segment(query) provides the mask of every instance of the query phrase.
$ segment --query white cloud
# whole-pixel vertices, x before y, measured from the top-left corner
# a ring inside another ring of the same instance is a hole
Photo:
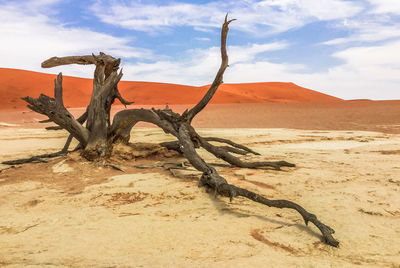
[[[325,43],[334,46],[340,44],[340,50],[331,55],[336,58],[340,59],[342,63],[323,72],[307,73],[308,69],[305,64],[293,64],[289,62],[271,62],[268,56],[276,50],[289,49],[289,42],[260,42],[255,44],[228,46],[230,65],[226,72],[224,81],[234,83],[276,81],[287,81],[332,95],[348,99],[355,98],[370,98],[374,99],[395,98],[400,99],[400,41],[396,41],[400,36],[400,25],[386,13],[393,14],[397,12],[397,2],[370,0],[373,8],[361,14],[360,2],[332,0],[272,0],[260,1],[249,0],[245,1],[220,1],[201,5],[176,3],[160,6],[133,1],[128,5],[98,2],[93,8],[101,20],[121,27],[155,33],[159,31],[171,30],[174,26],[190,26],[199,31],[214,31],[219,28],[226,11],[230,11],[230,17],[239,19],[239,23],[235,23],[234,29],[261,34],[280,33],[319,20],[335,20],[336,26],[349,31],[345,37],[331,40]],[[40,68],[40,63],[49,57],[85,54],[102,51],[117,57],[132,58],[152,61],[134,63],[124,61],[124,80],[154,81],[196,85],[202,85],[211,83],[220,64],[219,46],[206,49],[190,49],[181,52],[182,57],[176,62],[165,56],[155,56],[150,50],[132,47],[129,39],[117,37],[83,28],[66,26],[57,20],[58,9],[54,6],[62,0],[38,0],[4,4],[0,1],[0,36],[2,36],[2,48],[0,52],[0,66],[4,67],[43,71],[55,73],[61,71],[65,74],[88,77],[92,77],[93,67],[65,66],[44,70]],[[386,40],[385,44],[361,46],[365,42],[381,41]],[[347,47],[353,42],[360,42],[357,47]],[[209,37],[200,37],[206,42]],[[394,8],[389,10],[389,4]],[[340,19],[343,23],[337,24]]]
[[[279,50],[283,49],[288,48],[289,44],[286,42],[273,42],[275,43],[258,44],[254,44],[246,46],[229,46],[227,50],[232,56],[230,56],[230,64],[234,64],[242,62],[251,61],[255,60],[255,57],[260,54],[264,52]]]
[[[344,64],[329,69],[328,72],[305,76],[308,81],[304,81],[304,83],[314,89],[324,88],[331,94],[348,99],[360,98],[383,99],[400,99],[400,57],[397,52],[400,50],[400,40],[377,46],[363,47],[355,47],[344,50],[333,55],[343,60]]]
[[[104,22],[123,27],[128,29],[154,32],[152,31],[163,30],[169,26],[178,26],[189,25],[199,27],[219,27],[220,23],[221,17],[225,15],[224,12],[219,11],[217,5],[214,3],[203,5],[187,4],[183,3],[160,6],[153,4],[142,4],[141,1],[132,1],[129,5],[121,2],[108,2],[98,1],[92,8],[96,15]]]
[[[387,13],[400,14],[400,1],[396,0],[369,0],[369,1],[373,7],[373,11],[372,9],[371,13]]]
[[[195,40],[204,41],[210,41],[211,39],[207,37],[195,37]]]
[[[276,44],[265,44],[254,46],[239,46],[229,47],[230,67],[225,71],[224,82],[229,83],[262,82],[274,81],[287,82],[293,82],[299,85],[328,94],[346,99],[368,98],[373,99],[400,99],[400,54],[396,52],[400,51],[400,41],[396,41],[377,46],[347,48],[331,55],[342,60],[342,64],[331,68],[326,71],[307,73],[307,66],[301,64],[281,63],[272,63],[268,59],[260,60],[259,54],[265,51],[257,47],[280,47]],[[129,64],[125,66],[125,80],[155,81],[193,85],[203,85],[211,83],[220,64],[219,48],[213,48],[202,50],[191,50],[187,52],[190,57],[178,62],[168,61],[159,61],[151,64],[145,63]]]
[[[151,63],[145,63],[141,62],[133,64],[128,63],[124,67],[124,80],[155,81],[172,83],[196,85],[200,86],[211,83],[220,65],[220,47],[213,47],[206,49],[190,49],[183,53],[186,55],[182,61],[159,61]],[[240,64],[252,61],[261,54],[266,52],[284,49],[288,47],[287,42],[273,42],[275,43],[258,44],[254,44],[246,46],[228,46],[229,62],[231,67]]]
[[[286,13],[290,13],[294,15],[306,17],[313,17],[319,20],[330,20],[349,17],[354,15],[361,11],[363,7],[358,4],[353,3],[349,1],[333,0],[321,0],[317,1],[313,0],[266,0],[258,3],[258,6],[273,6],[277,7]]]
[[[370,5],[365,5],[364,10],[355,16],[346,18],[335,22],[334,27],[347,31],[346,36],[327,41],[322,44],[333,45],[344,44],[354,42],[365,42],[369,43],[373,42],[386,40],[400,37],[400,21],[395,16],[400,15],[400,1],[396,0],[368,0]]]
[[[362,18],[348,19],[336,24],[336,28],[341,28],[349,31],[349,34],[345,37],[333,39],[325,42],[322,44],[329,45],[333,45],[344,44],[352,42],[373,42],[385,40],[393,38],[400,38],[400,23],[397,22],[384,17],[367,16]]]
[[[8,68],[14,68],[38,71],[44,71],[40,67],[41,62],[51,57],[56,56],[85,55],[102,51],[117,57],[134,58],[152,58],[153,56],[150,50],[132,47],[128,44],[130,40],[92,31],[88,29],[80,28],[68,28],[64,26],[56,20],[45,15],[41,12],[52,9],[50,6],[60,1],[50,0],[40,0],[38,1],[20,2],[16,3],[0,5],[0,35],[2,38],[2,48],[0,51],[0,66]],[[82,66],[74,66],[70,65],[49,69],[49,72],[55,73],[61,71],[66,74],[88,77],[92,76],[93,68],[82,68]]]
[[[221,24],[221,20],[228,11],[231,18],[236,18],[241,22],[234,28],[242,31],[255,33],[261,35],[283,32],[291,29],[300,27],[310,22],[318,20],[329,20],[348,17],[360,12],[361,8],[358,4],[347,1],[339,0],[321,0],[317,1],[309,0],[289,0],[277,1],[273,0],[257,1],[253,0],[241,1],[216,1],[203,4],[174,3],[161,5],[151,4],[147,4],[141,1],[132,1],[128,4],[119,2],[111,2],[98,0],[92,7],[92,11],[104,22],[119,26],[127,29],[150,32],[164,31],[170,27],[179,26],[191,26],[198,30],[205,30],[211,28],[219,28]]]

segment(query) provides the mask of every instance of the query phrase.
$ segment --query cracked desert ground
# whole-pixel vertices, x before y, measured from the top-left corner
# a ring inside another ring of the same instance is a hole
[[[248,160],[285,160],[297,164],[296,168],[287,168],[281,171],[261,169],[232,168],[217,164],[217,169],[229,182],[256,192],[272,199],[286,199],[299,203],[336,231],[334,236],[341,242],[338,249],[324,244],[315,225],[305,226],[297,212],[286,209],[269,208],[242,198],[236,198],[230,203],[228,198],[216,196],[197,186],[199,175],[189,167],[187,171],[179,172],[180,177],[175,177],[167,170],[157,167],[165,163],[183,163],[186,159],[178,157],[165,157],[158,152],[148,156],[131,160],[118,160],[125,172],[103,167],[96,167],[91,163],[84,161],[75,153],[50,160],[46,163],[34,163],[10,168],[2,164],[0,176],[0,266],[11,267],[353,267],[400,267],[400,134],[351,130],[299,130],[283,128],[204,128],[199,131],[202,135],[228,138],[248,146],[259,152],[262,156],[243,156]],[[63,131],[47,132],[39,128],[3,126],[0,130],[0,161],[55,151],[63,146],[67,133]],[[172,139],[156,128],[139,127],[132,131],[134,142],[155,143]],[[205,152],[199,151],[209,163],[223,164]],[[148,167],[144,169],[135,167],[140,165]]]

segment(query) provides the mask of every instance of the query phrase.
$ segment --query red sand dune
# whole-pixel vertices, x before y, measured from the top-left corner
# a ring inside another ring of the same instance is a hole
[[[341,99],[298,86],[292,83],[270,82],[264,83],[222,84],[215,95],[211,103],[217,104],[232,103],[256,103],[279,102],[341,102]],[[125,99],[134,101],[137,104],[149,105],[166,104],[190,104],[197,103],[205,93],[209,86],[198,87],[163,83],[147,82],[137,82],[121,81],[119,85],[120,92]],[[37,97],[42,93],[53,97],[53,81],[57,75],[46,74],[37,72],[13,69],[0,68],[0,109],[22,108],[27,104],[19,98],[26,96]],[[65,76],[63,81],[64,95],[64,101],[67,107],[82,107],[88,105],[92,87],[92,80],[83,78]]]

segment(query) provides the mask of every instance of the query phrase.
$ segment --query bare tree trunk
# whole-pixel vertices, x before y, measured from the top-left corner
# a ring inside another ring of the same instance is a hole
[[[118,59],[118,65],[114,65],[116,61],[109,62],[105,62],[101,59],[96,59],[96,68],[94,76],[92,97],[88,109],[88,117],[86,127],[91,133],[88,143],[84,150],[83,155],[88,159],[95,159],[99,157],[104,157],[106,153],[112,149],[107,147],[108,130],[110,123],[110,113],[111,105],[110,96],[115,96],[115,89],[122,76],[122,72],[117,73],[119,63]],[[105,70],[110,73],[105,74]],[[117,68],[115,70],[111,68]]]
[[[118,72],[120,60],[101,53],[97,56],[76,56],[59,58],[55,57],[49,59],[41,64],[45,68],[68,64],[96,64],[94,75],[93,88],[91,100],[86,112],[76,121],[63,105],[62,92],[62,75],[60,74],[55,83],[55,98],[50,98],[42,94],[37,100],[30,97],[22,98],[29,103],[28,107],[37,112],[48,116],[50,121],[67,130],[71,134],[61,153],[67,150],[72,136],[80,142],[79,146],[82,150],[82,155],[89,160],[103,159],[112,153],[112,145],[118,142],[129,143],[131,129],[140,121],[151,123],[159,127],[168,133],[176,137],[177,141],[161,144],[166,147],[182,153],[196,169],[203,172],[198,185],[211,188],[218,194],[232,198],[241,196],[270,207],[295,209],[302,217],[307,225],[310,221],[321,230],[323,241],[332,246],[338,246],[339,242],[332,237],[333,229],[319,221],[315,215],[308,212],[301,206],[293,202],[285,200],[270,200],[258,194],[236,186],[229,184],[226,179],[220,176],[214,167],[208,164],[197,154],[196,149],[202,147],[216,157],[225,161],[234,166],[249,168],[272,168],[278,170],[282,167],[292,167],[296,165],[283,161],[245,162],[233,154],[242,155],[250,153],[259,155],[249,148],[226,139],[211,137],[201,137],[191,125],[193,118],[206,107],[223,81],[223,75],[228,65],[228,56],[226,50],[226,42],[228,31],[228,25],[234,20],[228,20],[226,16],[221,31],[221,65],[213,82],[204,97],[191,109],[185,111],[182,115],[174,112],[169,108],[161,109],[131,109],[118,112],[110,124],[110,108],[116,97],[125,105],[130,104],[121,97],[117,85],[122,76],[122,72]],[[53,156],[41,156],[25,159],[23,163],[43,160],[43,158]],[[225,143],[225,146],[216,146],[209,142]],[[105,163],[107,165],[122,170],[114,165]],[[82,125],[87,120],[86,127]]]

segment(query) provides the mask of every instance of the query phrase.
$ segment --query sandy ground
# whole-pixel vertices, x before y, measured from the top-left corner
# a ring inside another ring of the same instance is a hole
[[[158,168],[138,169],[134,165],[154,165],[163,162],[183,162],[180,158],[163,158],[156,155],[145,158],[120,162],[125,172],[97,166],[82,160],[75,154],[54,159],[47,163],[27,164],[21,167],[3,169],[0,176],[0,266],[11,267],[350,267],[400,267],[400,135],[376,132],[270,129],[202,129],[201,134],[229,138],[247,145],[262,154],[261,156],[244,156],[249,160],[286,160],[297,164],[297,168],[288,168],[282,171],[217,167],[218,171],[230,182],[257,192],[273,199],[288,199],[299,203],[337,231],[335,236],[341,243],[339,248],[333,248],[321,243],[319,232],[314,226],[306,227],[297,212],[265,207],[242,198],[235,198],[231,204],[227,198],[214,196],[197,187],[198,174],[190,171],[182,178],[173,177],[169,171]],[[0,161],[30,155],[54,151],[63,145],[66,133],[61,131],[47,132],[40,129],[0,127]],[[137,128],[132,132],[136,142],[158,142],[172,139],[157,129]],[[209,163],[220,163],[207,153],[200,151]]]

